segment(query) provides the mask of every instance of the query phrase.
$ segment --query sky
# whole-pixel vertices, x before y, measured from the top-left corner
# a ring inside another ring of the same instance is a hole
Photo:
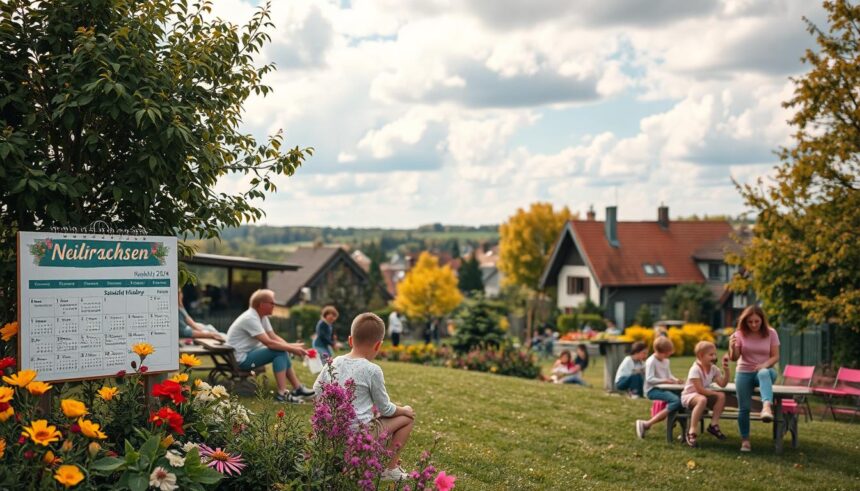
[[[802,17],[824,27],[827,19],[819,2],[811,0],[578,0],[294,0],[273,2],[271,40],[257,58],[260,63],[274,62],[278,69],[264,80],[275,92],[248,99],[242,129],[261,138],[282,129],[288,146],[313,147],[316,153],[291,177],[277,178],[279,190],[258,205],[267,213],[261,224],[280,225],[413,227],[430,223],[474,225],[500,223],[531,202],[543,201],[584,214],[591,205],[603,220],[605,206],[617,205],[620,220],[655,220],[660,203],[669,206],[671,215],[739,214],[747,210],[733,182],[752,183],[769,177],[778,161],[775,151],[791,144],[790,111],[781,105],[794,93],[791,78],[807,71],[800,59],[805,49],[815,47]],[[257,1],[217,0],[213,14],[240,24],[250,18]],[[247,177],[231,176],[218,183],[219,190],[233,192],[247,185]]]

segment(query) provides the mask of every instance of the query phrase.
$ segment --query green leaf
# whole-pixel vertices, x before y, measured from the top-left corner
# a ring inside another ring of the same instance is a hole
[[[159,447],[160,440],[158,436],[152,436],[147,440],[141,448],[140,453],[143,455],[147,456],[150,462],[153,462],[156,458]]]
[[[114,457],[104,457],[92,463],[93,464],[89,467],[93,470],[109,472],[115,471],[124,465],[125,461],[121,459]]]
[[[141,473],[134,473],[129,476],[128,481],[128,485],[131,491],[145,491],[148,487],[148,476]]]

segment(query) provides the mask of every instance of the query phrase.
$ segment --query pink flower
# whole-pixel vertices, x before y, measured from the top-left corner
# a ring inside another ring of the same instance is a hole
[[[443,471],[437,475],[435,481],[436,491],[448,491],[454,488],[454,484],[456,477],[452,475],[448,475]]]
[[[241,454],[231,454],[219,448],[213,449],[202,443],[199,448],[201,456],[208,461],[207,465],[214,468],[219,472],[223,474],[234,475],[240,475],[242,470],[247,465],[243,462]]]
[[[52,241],[53,240],[49,238],[45,240],[44,243],[47,248],[51,248],[53,244]]]

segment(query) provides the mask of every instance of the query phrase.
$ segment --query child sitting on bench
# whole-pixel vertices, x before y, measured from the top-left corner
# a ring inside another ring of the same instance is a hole
[[[697,447],[697,435],[696,430],[705,410],[709,406],[713,409],[711,423],[707,428],[708,432],[722,441],[727,437],[719,429],[719,420],[725,404],[725,394],[708,388],[714,381],[721,387],[725,387],[728,382],[728,354],[722,358],[723,372],[716,366],[717,356],[715,344],[707,341],[700,341],[695,347],[696,360],[690,369],[681,397],[681,402],[684,407],[691,411],[688,430],[687,443],[690,447]]]

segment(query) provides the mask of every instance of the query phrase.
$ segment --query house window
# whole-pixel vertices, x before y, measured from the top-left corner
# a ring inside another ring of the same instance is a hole
[[[708,276],[709,280],[724,281],[724,276],[723,265],[718,263],[709,263],[708,270]]]
[[[567,278],[567,295],[575,295],[579,294],[588,295],[589,291],[589,278],[585,277],[577,277],[571,276]]]
[[[663,265],[657,262],[654,266],[657,274],[660,275],[666,275],[666,271]]]
[[[732,301],[732,308],[737,309],[745,309],[748,305],[748,298],[747,294],[743,293],[734,293]]]
[[[642,265],[646,275],[651,276],[655,274],[655,269],[653,265],[646,263]]]

